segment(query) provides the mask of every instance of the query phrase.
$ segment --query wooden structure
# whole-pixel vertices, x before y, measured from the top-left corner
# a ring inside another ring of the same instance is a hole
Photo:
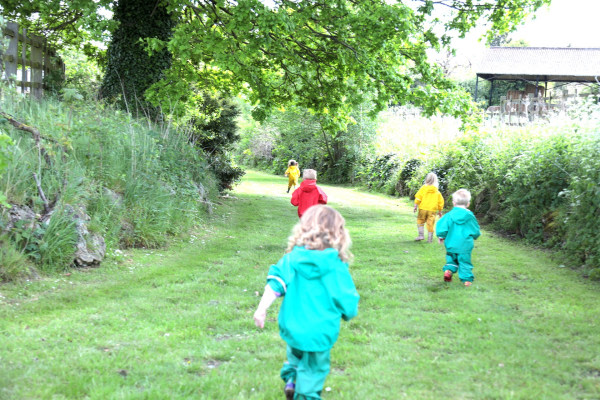
[[[600,85],[600,48],[553,48],[531,47],[492,47],[488,49],[477,68],[476,77],[475,101],[477,101],[479,78],[485,79],[491,82],[488,109],[488,113],[492,115],[508,116],[510,124],[513,116],[519,120],[523,117],[527,120],[531,120],[538,116],[542,116],[553,110],[563,110],[570,96],[564,93],[559,97],[558,104],[551,104],[547,97],[548,89],[548,82],[556,83],[565,85],[569,83],[580,83],[588,85]],[[494,89],[494,81],[523,81],[527,83],[524,91],[511,90],[501,97],[500,105],[492,106],[491,102]]]
[[[6,80],[14,81],[22,93],[29,93],[37,98],[42,97],[43,93],[46,88],[45,84],[52,74],[58,74],[60,79],[64,79],[65,67],[62,61],[50,47],[47,42],[46,38],[35,35],[29,35],[24,28],[20,33],[18,24],[9,22],[3,32],[3,36],[9,38],[9,44],[2,55],[3,65],[2,77]]]

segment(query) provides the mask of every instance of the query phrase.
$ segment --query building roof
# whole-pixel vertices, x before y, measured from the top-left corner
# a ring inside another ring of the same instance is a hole
[[[523,79],[532,81],[587,82],[600,82],[600,48],[560,48],[538,47],[490,47],[475,70],[478,76],[490,80],[516,80]]]

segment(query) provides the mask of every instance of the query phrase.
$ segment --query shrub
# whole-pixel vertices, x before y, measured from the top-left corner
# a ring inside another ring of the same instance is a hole
[[[236,119],[240,113],[239,109],[233,102],[220,98],[203,95],[200,104],[200,114],[189,122],[190,128],[190,139],[193,144],[204,151],[208,156],[211,168],[218,180],[220,190],[232,189],[235,183],[239,182],[244,173],[243,169],[236,166],[229,152],[240,139]]]
[[[0,282],[6,282],[33,276],[35,275],[35,270],[25,255],[15,247],[12,241],[6,236],[0,237]]]
[[[394,194],[396,183],[394,178],[400,166],[400,161],[396,155],[392,153],[389,153],[372,159],[363,159],[356,175],[357,180],[358,180],[370,189],[381,190],[390,194]]]
[[[414,158],[407,160],[402,169],[397,179],[396,189],[397,193],[401,196],[409,195],[409,189],[408,184],[415,175],[422,162],[421,160]]]
[[[600,233],[597,226],[600,215],[600,159],[597,152],[600,147],[600,123],[596,130],[589,133],[573,144],[572,171],[568,188],[562,192],[565,206],[561,214],[566,227],[566,233],[565,248],[583,262],[593,267],[600,268]],[[597,269],[596,276],[600,276]]]

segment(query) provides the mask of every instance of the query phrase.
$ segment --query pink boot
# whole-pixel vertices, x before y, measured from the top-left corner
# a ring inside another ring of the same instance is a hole
[[[418,226],[418,237],[414,240],[417,241],[421,241],[425,239],[424,236],[424,226],[422,225]]]

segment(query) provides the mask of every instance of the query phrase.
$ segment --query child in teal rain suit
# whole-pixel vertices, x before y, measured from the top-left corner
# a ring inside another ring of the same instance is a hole
[[[474,276],[472,272],[473,266],[471,260],[471,255],[474,245],[474,240],[480,236],[480,228],[475,216],[471,211],[466,208],[470,205],[471,194],[465,189],[461,189],[452,194],[454,208],[437,222],[436,229],[436,235],[438,236],[440,243],[444,243],[446,248],[446,263],[443,268],[444,272],[444,280],[448,282],[452,280],[452,275],[458,271],[459,279],[463,282],[465,286],[470,286],[474,280]]]
[[[323,205],[315,205],[307,210],[294,228],[286,254],[274,265],[270,267],[264,294],[254,315],[255,324],[262,329],[266,318],[266,311],[277,297],[284,296],[279,315],[279,324],[280,336],[287,344],[287,359],[280,374],[285,383],[285,391],[286,399],[320,399],[321,392],[330,369],[330,350],[338,338],[341,318],[347,321],[357,315],[359,297],[348,269],[350,238],[343,217],[333,208]]]

